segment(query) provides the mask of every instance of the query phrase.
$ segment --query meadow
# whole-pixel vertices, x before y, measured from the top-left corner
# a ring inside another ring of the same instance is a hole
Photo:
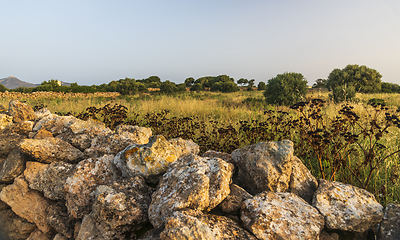
[[[364,188],[373,193],[383,205],[393,202],[400,202],[400,194],[398,170],[399,166],[399,130],[400,124],[398,109],[400,103],[399,94],[357,94],[355,102],[337,104],[330,100],[328,92],[311,92],[300,103],[290,107],[270,105],[266,104],[261,91],[241,91],[233,93],[218,93],[204,91],[200,92],[188,92],[171,95],[163,95],[146,93],[132,96],[97,96],[88,94],[84,96],[40,97],[19,96],[18,100],[23,101],[35,108],[47,107],[51,112],[63,115],[73,115],[83,119],[95,118],[103,121],[112,128],[121,123],[138,125],[152,128],[154,134],[161,134],[168,138],[180,137],[193,140],[200,145],[201,153],[211,149],[229,153],[238,148],[262,141],[276,141],[288,138],[294,142],[296,156],[300,158],[316,177],[340,181]],[[13,96],[2,96],[0,104],[6,107]]]

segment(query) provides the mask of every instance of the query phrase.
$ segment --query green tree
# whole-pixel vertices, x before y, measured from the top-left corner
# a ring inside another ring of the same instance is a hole
[[[331,99],[332,97],[334,101],[338,103],[341,102],[346,101],[350,101],[354,99],[356,94],[356,91],[354,86],[350,84],[346,84],[339,86],[335,86],[332,91],[332,94]]]
[[[239,84],[243,86],[243,85],[248,83],[248,80],[244,78],[240,78],[237,82],[237,84]]]
[[[175,83],[171,82],[167,80],[166,81],[161,83],[160,90],[161,94],[162,93],[170,94],[178,91],[178,89]]]
[[[0,84],[0,92],[4,92],[9,90],[2,84]]]
[[[226,82],[216,82],[211,86],[210,91],[214,91],[215,92],[217,91],[229,93],[227,92],[235,92],[239,90],[239,89],[236,83],[232,82],[233,81],[230,81]]]
[[[190,78],[186,78],[185,83],[186,87],[190,87],[195,83],[195,79],[192,77],[188,77]]]
[[[318,79],[317,78],[316,83],[313,84],[312,88],[326,88],[327,86],[327,80],[325,79]]]
[[[280,74],[273,78],[268,80],[267,88],[264,93],[267,103],[271,104],[284,105],[291,105],[299,101],[306,93],[307,86],[307,82],[304,77],[301,73],[288,72]]]
[[[377,70],[369,68],[364,65],[360,66],[356,64],[352,65],[348,65],[343,69],[335,69],[330,73],[326,82],[326,85],[329,90],[332,90],[336,87],[340,86],[344,86],[345,84],[354,86],[356,92],[370,93],[375,92],[379,92],[381,89],[381,80],[382,76]]]
[[[203,85],[199,83],[197,83],[193,84],[193,85],[190,89],[190,91],[202,91],[204,90],[204,86]]]
[[[258,90],[266,90],[266,86],[265,82],[259,82],[258,86]]]

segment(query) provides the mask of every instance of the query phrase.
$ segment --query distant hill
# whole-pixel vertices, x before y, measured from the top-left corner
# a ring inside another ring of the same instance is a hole
[[[12,76],[8,76],[10,77],[0,79],[0,84],[3,84],[6,88],[11,89],[17,88],[20,87],[35,87],[41,85],[39,84],[34,84],[19,80],[18,78]],[[69,86],[72,84],[70,83],[60,81],[60,84],[63,86]]]
[[[13,89],[19,87],[35,87],[39,85],[40,84],[34,84],[22,81],[15,77],[11,76],[6,78],[0,79],[0,84],[4,85],[5,87],[9,89]]]

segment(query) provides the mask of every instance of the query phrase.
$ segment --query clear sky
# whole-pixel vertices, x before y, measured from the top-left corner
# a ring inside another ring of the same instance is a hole
[[[101,84],[127,77],[141,79],[156,75],[165,80],[181,83],[188,77],[216,76],[224,73],[236,79],[244,78],[267,82],[271,78],[283,72],[301,72],[311,85],[319,78],[326,78],[334,68],[343,68],[349,64],[365,65],[378,71],[383,75],[382,81],[400,84],[400,0],[283,0],[279,1],[243,0],[203,0],[199,1],[181,0],[125,0],[63,1],[59,0],[43,1],[0,0],[0,78],[14,76],[24,81],[36,83],[51,79],[56,79],[67,82],[76,82],[81,85]]]

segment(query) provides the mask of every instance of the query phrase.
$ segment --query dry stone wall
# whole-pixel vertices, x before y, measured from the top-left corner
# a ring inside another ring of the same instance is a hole
[[[178,138],[169,140],[160,135],[153,135],[151,129],[137,126],[118,126],[114,132],[95,120],[82,121],[73,117],[58,116],[44,109],[35,112],[26,104],[13,99],[7,108],[0,105],[0,153],[0,239],[44,239],[54,240],[77,239],[240,239],[376,239],[400,239],[400,205],[390,204],[385,210],[368,191],[346,184],[315,179],[309,171],[293,153],[293,143],[287,140],[279,142],[263,142],[235,150],[232,154],[208,151],[199,157],[199,146],[192,141]]]

